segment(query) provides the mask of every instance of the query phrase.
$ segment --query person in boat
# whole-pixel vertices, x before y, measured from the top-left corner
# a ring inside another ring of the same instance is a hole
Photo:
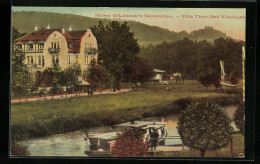
[[[89,138],[89,134],[87,130],[85,130],[86,138],[86,146],[87,150],[91,150],[90,149],[91,144]]]
[[[151,150],[154,150],[152,149],[156,150],[157,145],[159,137],[159,132],[158,134],[157,130],[153,129],[153,131],[150,136]]]

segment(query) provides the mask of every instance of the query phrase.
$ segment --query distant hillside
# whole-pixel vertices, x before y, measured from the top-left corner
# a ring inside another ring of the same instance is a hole
[[[104,24],[110,23],[108,19],[92,18],[89,17],[70,14],[65,14],[42,12],[13,12],[13,25],[19,32],[24,33],[24,32],[29,33],[34,31],[34,25],[37,24],[39,28],[45,28],[49,23],[51,28],[61,28],[63,24],[67,30],[70,24],[74,30],[84,30],[88,28],[98,24],[99,21],[103,21]],[[128,25],[130,26],[131,31],[133,31],[139,43],[144,45],[152,43],[153,44],[160,43],[164,41],[175,41],[183,38],[188,37],[194,40],[201,40],[205,39],[211,41],[217,38],[221,37],[226,38],[226,34],[220,31],[216,30],[211,27],[205,27],[205,29],[201,29],[191,32],[190,34],[185,31],[179,32],[179,33],[165,29],[155,26],[151,26],[138,22],[132,21],[128,21]]]

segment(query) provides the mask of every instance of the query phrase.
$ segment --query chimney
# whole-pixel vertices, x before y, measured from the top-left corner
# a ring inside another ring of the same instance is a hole
[[[38,30],[37,23],[34,28],[35,32],[36,31]]]
[[[72,28],[70,24],[69,29],[69,31],[72,31]]]
[[[64,35],[65,31],[64,26],[62,26],[62,32]]]
[[[87,29],[88,34],[90,31],[91,33],[91,29]]]
[[[50,29],[50,25],[48,23],[47,28],[48,29]]]

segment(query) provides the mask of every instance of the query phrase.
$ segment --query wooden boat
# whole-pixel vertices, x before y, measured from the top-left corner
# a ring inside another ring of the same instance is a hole
[[[158,141],[160,146],[165,144],[165,139],[167,135],[167,132],[165,128],[166,124],[165,122],[160,122],[140,121],[130,121],[132,122],[128,122],[120,124],[114,126],[114,132],[95,134],[90,135],[89,138],[85,138],[85,140],[91,144],[87,144],[88,150],[86,150],[86,154],[93,156],[101,156],[108,153],[107,151],[110,151],[112,146],[114,146],[116,137],[118,133],[122,133],[125,130],[132,129],[136,129],[140,130],[144,132],[144,141],[146,141],[153,138],[150,137],[152,133],[156,131],[159,135]]]

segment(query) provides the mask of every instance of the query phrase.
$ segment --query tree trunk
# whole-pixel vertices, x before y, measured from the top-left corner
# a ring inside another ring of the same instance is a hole
[[[20,103],[22,98],[22,92],[20,87]]]
[[[66,100],[67,98],[67,93],[68,89],[67,91],[67,85],[66,88]]]
[[[233,157],[233,143],[232,138],[231,136],[230,145],[230,157]]]
[[[53,99],[53,84],[52,86],[52,101]]]
[[[121,81],[120,79],[117,83],[117,90],[121,90]]]
[[[217,150],[214,150],[214,157],[217,157]]]
[[[201,149],[201,157],[204,157],[205,156],[205,152],[207,152],[203,149]]]

